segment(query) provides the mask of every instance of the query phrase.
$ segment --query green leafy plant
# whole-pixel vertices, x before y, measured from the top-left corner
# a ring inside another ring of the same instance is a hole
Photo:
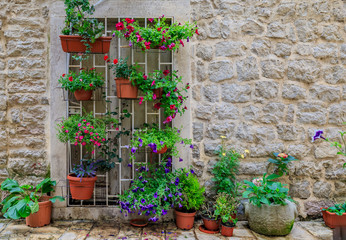
[[[332,213],[334,213],[340,216],[344,214],[345,212],[346,214],[346,202],[341,204],[336,204],[333,206],[326,209],[321,209],[324,211],[328,211]]]
[[[227,193],[223,192],[222,192],[220,193],[219,193],[216,199],[215,207],[215,211],[214,215],[216,220],[219,216],[220,217],[223,224],[227,226],[234,226],[237,222],[237,218],[235,218],[235,216],[237,212],[238,201],[231,195]]]
[[[165,153],[164,158],[169,155],[176,157],[179,157],[179,153],[175,144],[178,143],[186,145],[190,145],[190,149],[194,147],[191,143],[192,140],[183,138],[180,135],[180,130],[176,128],[167,127],[163,129],[159,129],[158,125],[154,124],[151,126],[145,124],[143,128],[135,132],[134,132],[130,147],[131,151],[130,159],[133,160],[135,159],[135,154],[138,148],[143,147],[149,146],[153,152],[158,153],[156,152],[166,147],[171,150]],[[181,157],[178,161],[182,161]]]
[[[89,17],[94,13],[95,9],[93,5],[90,5],[89,0],[65,0],[65,9],[66,15],[65,22],[65,26],[62,31],[62,35],[80,35],[83,39],[82,41],[86,47],[86,54],[90,53],[91,45],[89,44],[95,42],[97,38],[101,37],[104,30],[104,25],[94,18]],[[74,58],[78,60],[86,59],[81,55]]]
[[[182,199],[181,206],[180,210],[184,212],[194,212],[198,210],[203,205],[205,198],[204,196],[205,188],[200,186],[197,176],[191,173],[185,169],[183,169],[181,173],[178,177],[179,181],[179,185],[178,185],[181,189],[182,196],[181,197]]]
[[[28,185],[19,185],[17,181],[12,179],[7,178],[1,185],[1,189],[10,193],[2,202],[3,205],[2,212],[5,218],[16,219],[28,217],[31,214],[36,213],[39,209],[39,200],[43,195],[54,191],[54,187],[56,186],[56,181],[52,181],[49,177],[45,179],[36,186]],[[64,198],[60,196],[55,196],[49,199],[53,204],[57,199],[64,202]]]
[[[208,202],[204,202],[204,203],[201,208],[201,211],[202,217],[210,219],[214,219],[216,220],[220,217],[217,215],[215,215],[215,204],[213,201],[212,203]]]
[[[129,79],[133,72],[135,72],[138,67],[137,65],[128,65],[128,58],[122,59],[124,58],[116,59],[115,59],[111,62],[110,61],[107,55],[104,58],[104,60],[108,63],[110,63],[109,65],[109,69],[112,69],[114,73],[117,78],[122,78]]]
[[[174,23],[170,25],[166,23],[166,18],[163,16],[157,19],[149,18],[147,27],[141,27],[138,22],[133,19],[127,18],[116,24],[116,30],[112,33],[118,36],[126,38],[129,42],[129,46],[136,46],[143,50],[143,51],[155,48],[160,48],[158,49],[164,50],[168,49],[173,51],[179,48],[180,45],[184,46],[183,40],[187,39],[187,42],[194,34],[194,33],[198,34],[197,26],[195,24],[191,24],[187,22],[183,24],[178,23]]]
[[[98,87],[102,87],[104,83],[104,80],[102,76],[102,73],[96,73],[95,69],[94,68],[89,70],[84,69],[80,69],[80,73],[71,72],[68,74],[64,74],[59,78],[59,82],[65,90],[68,90],[72,92],[82,89],[87,90],[93,90],[97,88]]]
[[[279,182],[275,182],[269,181],[266,177],[266,172],[263,176],[262,180],[258,179],[254,179],[252,182],[244,180],[245,185],[243,186],[245,190],[243,193],[243,198],[249,199],[249,202],[259,207],[263,204],[272,205],[270,204],[287,205],[286,200],[293,201],[289,195],[288,197],[288,188],[285,188],[286,185]]]
[[[274,173],[266,177],[268,178],[265,179],[270,180],[276,179],[280,177],[281,177],[288,172],[288,164],[292,161],[298,161],[298,159],[296,159],[292,156],[288,155],[284,153],[274,153],[272,154],[276,157],[274,158],[269,158],[268,161],[276,166],[277,168]]]

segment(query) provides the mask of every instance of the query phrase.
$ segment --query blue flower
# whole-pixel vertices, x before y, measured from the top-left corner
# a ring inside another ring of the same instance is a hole
[[[144,204],[146,202],[145,199],[141,199],[141,203]]]
[[[169,173],[171,171],[167,168],[165,168],[165,173]]]
[[[195,147],[191,144],[190,147],[192,149]]]
[[[169,191],[170,190],[167,186],[165,189],[165,191]]]
[[[179,178],[177,177],[175,181],[175,185],[178,186],[179,182]]]
[[[163,209],[162,210],[161,216],[162,214],[162,216],[167,214],[169,212],[167,210]]]
[[[323,130],[318,130],[314,133],[316,134],[312,137],[312,142],[314,142],[316,140],[320,138],[325,139],[322,135],[323,134]]]
[[[195,173],[193,169],[190,170],[190,171],[193,175]]]
[[[137,148],[136,147],[132,147],[131,149],[131,153],[135,153]]]
[[[179,158],[179,162],[182,162],[184,160],[181,158]]]
[[[129,46],[132,47],[132,43],[133,42],[129,41]]]
[[[128,167],[132,167],[132,164],[130,163],[129,162]]]
[[[172,162],[170,161],[169,160],[166,164],[166,167],[171,167],[172,166]]]
[[[155,198],[159,197],[158,196],[157,192],[155,192],[154,197]]]
[[[139,142],[139,147],[142,147],[143,143],[142,145],[143,141],[143,140],[139,138],[138,140],[140,143]]]

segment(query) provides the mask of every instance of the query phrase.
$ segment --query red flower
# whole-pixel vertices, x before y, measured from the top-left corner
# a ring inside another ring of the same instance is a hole
[[[199,35],[198,30],[197,28],[195,31],[195,32],[198,36]]]
[[[163,72],[164,76],[166,76],[171,72],[168,70],[164,70]]]
[[[132,24],[134,21],[134,19],[127,18],[125,19],[128,24]]]
[[[158,111],[159,110],[162,103],[157,103],[154,105],[154,109],[155,107]]]
[[[65,77],[66,74],[63,74],[62,77]]]
[[[105,55],[104,57],[104,61],[106,61],[108,59],[108,55]]]
[[[175,109],[175,105],[170,105],[170,109],[173,110]]]
[[[160,27],[156,29],[159,31],[161,31],[162,27]]]
[[[153,22],[154,19],[152,18],[147,19],[151,22]]]
[[[130,34],[134,31],[134,27],[130,25],[129,24],[126,28],[130,31],[127,32]]]
[[[172,91],[177,92],[178,89],[176,88]]]
[[[71,81],[73,81],[73,77],[71,76],[69,77],[69,81],[73,82]]]
[[[93,87],[93,84],[91,83],[88,85],[91,87]]]
[[[116,24],[116,30],[120,31],[124,29],[124,24],[121,22],[120,22]]]
[[[94,68],[89,69],[92,71],[96,69]]]
[[[179,40],[181,45],[184,47],[184,44],[182,40],[181,39]]]
[[[113,64],[117,64],[118,62],[117,58],[116,60],[115,58],[113,61]]]
[[[147,80],[147,76],[143,74],[144,81],[145,80]]]
[[[184,109],[187,110],[187,108],[188,107],[184,106]]]
[[[146,49],[150,49],[150,46],[151,42],[146,42],[144,43],[146,47]]]
[[[145,98],[141,97],[140,98],[139,104],[141,105],[143,101],[143,99]]]

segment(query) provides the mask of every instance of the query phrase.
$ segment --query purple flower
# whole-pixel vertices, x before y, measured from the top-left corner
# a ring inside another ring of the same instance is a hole
[[[174,196],[171,194],[171,193],[167,196],[171,198]]]
[[[152,217],[154,218],[149,218],[149,221],[153,221],[154,222],[158,221],[158,218],[156,217]]]
[[[124,147],[128,149],[129,147],[129,145],[125,145]]]
[[[129,162],[128,167],[132,167],[132,164],[130,163]]]
[[[143,141],[143,140],[139,138],[138,140],[140,143],[139,142],[139,147],[142,147],[143,143],[142,145]]]
[[[162,210],[161,216],[162,214],[162,216],[167,214],[167,210],[163,209]]]
[[[141,203],[144,204],[146,202],[145,199],[141,199]]]
[[[193,169],[190,170],[190,171],[193,175],[195,173]]]
[[[142,180],[143,178],[143,176],[139,176],[139,180]]]
[[[160,144],[163,145],[165,143],[162,141],[160,141]]]
[[[144,187],[140,189],[143,193],[145,190]]]
[[[131,153],[135,153],[137,148],[133,147],[131,149]]]
[[[179,204],[179,208],[182,208],[182,204],[180,202]]]
[[[134,193],[138,191],[139,187],[136,188],[131,191],[134,192]]]
[[[164,200],[165,201],[167,201],[167,197],[165,195]]]
[[[182,139],[181,144],[184,144],[184,141]]]
[[[164,51],[165,50],[168,48],[164,45],[163,45],[159,47],[161,48],[160,49]]]
[[[172,166],[172,162],[170,161],[169,160],[166,164],[166,167],[171,167]]]
[[[179,178],[177,177],[175,181],[175,185],[178,186],[179,182]]]
[[[132,47],[132,43],[133,42],[129,41],[129,46]]]
[[[141,182],[144,184],[148,182],[149,181],[145,180]]]
[[[155,198],[159,197],[158,196],[157,192],[155,192],[154,197]]]
[[[312,137],[312,142],[313,142],[320,138],[325,139],[322,135],[323,134],[323,130],[318,130],[314,133],[316,134]]]
[[[167,168],[165,168],[165,173],[169,173],[171,171]]]
[[[115,37],[115,33],[114,34],[113,32],[112,37]]]
[[[184,160],[181,158],[179,158],[179,162],[182,162]]]
[[[187,42],[189,42],[189,37],[187,37]]]
[[[195,147],[191,144],[190,147],[192,149]]]

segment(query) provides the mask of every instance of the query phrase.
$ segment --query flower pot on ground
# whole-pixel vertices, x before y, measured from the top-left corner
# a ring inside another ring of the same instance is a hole
[[[217,196],[215,204],[215,211],[214,213],[215,217],[220,217],[221,219],[221,235],[229,237],[233,235],[233,227],[234,229],[236,222],[237,224],[237,218],[235,218],[236,213],[236,209],[238,205],[238,201],[236,197],[238,197],[236,195],[232,195],[228,193],[224,192],[220,192]]]
[[[129,79],[125,78],[115,78],[116,84],[116,86],[117,98],[122,99],[137,99],[138,95],[138,87],[133,85]]]
[[[221,223],[221,234],[224,236],[229,237],[233,236],[233,232],[235,225],[236,224],[232,223],[226,222],[228,223]]]
[[[87,51],[87,47],[83,41],[83,37],[74,35],[59,35],[60,38],[63,51],[69,53],[86,53]],[[112,37],[98,37],[100,38],[96,39],[94,43],[88,42],[90,46],[89,50],[88,48],[88,53],[101,54],[105,54],[109,52],[111,40],[112,40]]]
[[[326,209],[322,209],[323,218],[326,225],[331,228],[340,227],[345,227],[346,225],[346,202],[342,204],[336,204],[333,206]]]
[[[196,211],[191,213],[185,212],[180,211],[182,210],[176,209],[175,208],[175,213],[176,223],[177,227],[184,230],[189,230],[193,228],[194,224],[194,220],[196,213]]]
[[[202,215],[202,219],[204,224],[204,227],[208,230],[214,231],[218,230],[220,225],[221,219],[219,219],[215,220],[214,218],[210,218]]]
[[[54,197],[43,195],[48,193],[53,192],[56,185],[56,181],[51,181],[50,177],[45,179],[36,186],[28,185],[24,185],[20,186],[17,181],[7,178],[1,185],[1,189],[10,193],[2,202],[3,206],[2,212],[3,212],[5,218],[13,219],[26,218],[26,225],[33,227],[41,227],[50,223],[51,217],[52,204],[58,199],[63,202],[64,198],[60,196],[54,196]]]
[[[90,100],[92,95],[92,91],[99,87],[102,87],[104,83],[104,80],[101,73],[96,73],[96,70],[94,68],[89,70],[87,69],[82,69],[84,68],[80,69],[79,73],[71,72],[68,74],[63,74],[58,80],[64,89],[74,93],[75,98],[79,101],[83,101]]]

